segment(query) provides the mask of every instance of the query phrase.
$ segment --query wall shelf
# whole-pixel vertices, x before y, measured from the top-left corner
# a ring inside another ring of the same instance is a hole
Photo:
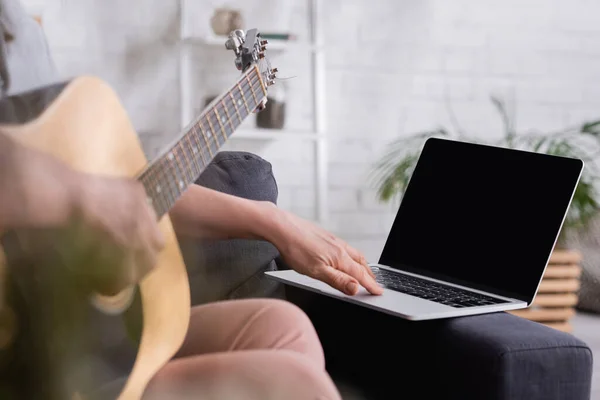
[[[226,36],[218,36],[196,37],[192,37],[188,36],[181,39],[184,44],[211,47],[221,48],[225,49]],[[283,51],[287,50],[289,45],[295,42],[280,40],[269,39],[267,47],[268,51]]]
[[[328,185],[327,181],[328,173],[325,98],[325,65],[321,15],[321,0],[307,0],[308,20],[310,28],[308,41],[268,39],[267,51],[271,51],[280,54],[291,49],[306,50],[310,53],[311,61],[310,65],[312,79],[311,86],[313,122],[309,131],[296,131],[288,129],[281,130],[253,128],[241,128],[232,135],[231,140],[305,140],[313,142],[315,154],[314,158],[316,209],[316,222],[327,228],[328,216]],[[179,48],[180,74],[179,78],[181,111],[180,122],[182,129],[194,118],[192,99],[193,90],[191,86],[192,58],[190,49],[199,46],[225,50],[226,36],[210,35],[203,37],[196,37],[189,34],[186,22],[186,0],[180,0],[180,44]]]
[[[230,138],[231,140],[240,139],[270,140],[313,140],[315,141],[324,138],[324,136],[315,132],[294,131],[285,129],[280,130],[276,129],[263,129],[259,128],[253,129],[244,129],[242,128],[235,131],[234,133]]]

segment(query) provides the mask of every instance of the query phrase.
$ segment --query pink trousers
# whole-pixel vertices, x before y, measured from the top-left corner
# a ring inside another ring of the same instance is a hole
[[[146,395],[147,399],[249,400],[337,400],[342,398],[325,370],[323,351],[315,330],[307,316],[296,306],[280,300],[255,299],[218,302],[193,308],[188,335],[181,349],[174,359],[157,374],[149,386]]]

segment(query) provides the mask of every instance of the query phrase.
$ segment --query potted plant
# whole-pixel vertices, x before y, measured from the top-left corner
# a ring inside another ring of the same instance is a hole
[[[430,137],[437,136],[446,137],[464,141],[489,144],[555,155],[580,158],[584,160],[585,166],[558,240],[541,283],[533,306],[525,310],[513,311],[516,315],[545,324],[556,329],[571,331],[570,319],[579,300],[581,254],[577,250],[569,248],[570,233],[585,234],[585,229],[599,211],[597,185],[600,174],[595,162],[600,153],[600,119],[552,132],[517,132],[514,123],[502,101],[492,96],[492,103],[498,112],[503,124],[503,136],[496,140],[482,140],[473,135],[467,134],[456,125],[454,133],[442,128],[417,133],[407,137],[398,139],[391,143],[382,159],[375,165],[372,176],[378,192],[379,201],[387,202],[400,198],[407,185],[425,140]]]
[[[571,229],[584,228],[599,210],[599,195],[596,188],[600,174],[595,160],[600,153],[600,119],[552,132],[517,132],[513,119],[500,99],[492,96],[491,101],[498,112],[503,126],[503,136],[495,140],[482,140],[474,135],[468,134],[457,125],[452,133],[446,127],[416,133],[407,137],[400,138],[389,144],[387,151],[379,162],[377,162],[372,172],[372,179],[376,187],[379,201],[388,202],[399,199],[405,189],[424,143],[427,138],[436,136],[477,143],[482,143],[555,155],[580,158],[585,161],[585,168],[575,193],[556,247],[564,247],[566,237]]]

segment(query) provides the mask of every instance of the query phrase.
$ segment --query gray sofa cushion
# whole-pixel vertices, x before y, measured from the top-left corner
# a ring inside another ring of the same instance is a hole
[[[194,305],[225,299],[256,297],[282,297],[282,286],[264,277],[264,271],[276,269],[274,260],[278,255],[277,249],[268,242],[253,240],[243,240],[199,241],[180,237],[179,241],[189,273],[192,301]],[[269,201],[276,204],[278,191],[271,164],[258,156],[244,152],[220,152],[195,183],[228,194],[253,200]]]

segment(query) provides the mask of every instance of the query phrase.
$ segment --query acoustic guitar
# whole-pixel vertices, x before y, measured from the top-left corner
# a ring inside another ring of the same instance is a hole
[[[43,399],[89,398],[101,379],[93,343],[102,343],[111,333],[93,324],[90,315],[100,313],[113,323],[121,325],[134,339],[134,360],[124,385],[118,389],[119,399],[136,400],[142,396],[150,380],[173,356],[181,345],[187,332],[190,314],[190,293],[187,272],[167,213],[189,185],[193,184],[226,141],[249,115],[265,108],[268,86],[274,84],[277,69],[271,67],[265,55],[266,43],[255,28],[245,32],[239,29],[228,36],[225,47],[235,53],[235,64],[241,75],[228,91],[217,98],[155,159],[148,163],[132,124],[114,91],[98,78],[80,77],[68,82],[0,100],[0,128],[22,143],[50,154],[78,170],[97,174],[134,177],[143,184],[150,202],[160,219],[160,228],[166,239],[166,246],[159,256],[156,268],[136,286],[113,297],[103,297],[93,293],[81,282],[73,263],[95,263],[84,254],[70,254],[43,240],[45,232],[9,232],[1,239],[5,258],[1,270],[4,283],[0,321],[0,364],[5,386],[0,388],[0,398],[11,398],[11,386],[18,387],[12,394],[14,398]],[[137,325],[125,317],[136,304],[140,312]]]

